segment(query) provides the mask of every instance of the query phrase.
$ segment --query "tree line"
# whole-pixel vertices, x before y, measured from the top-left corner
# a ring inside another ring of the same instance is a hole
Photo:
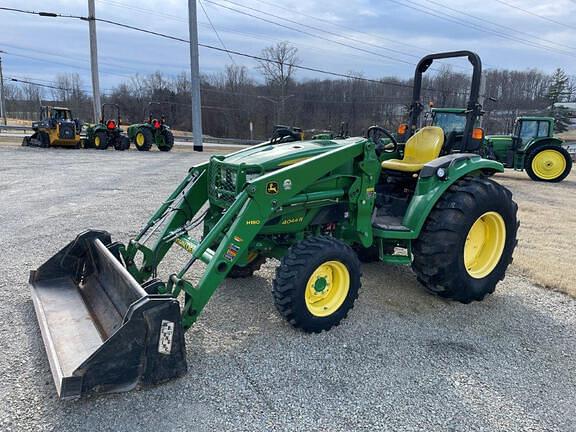
[[[384,77],[377,81],[365,80],[361,73],[349,72],[350,78],[299,80],[295,66],[300,63],[297,49],[285,42],[264,49],[260,56],[271,61],[261,62],[256,69],[263,79],[255,80],[247,67],[232,64],[225,66],[222,72],[203,75],[201,81],[203,121],[204,133],[211,136],[260,139],[268,137],[276,124],[297,126],[309,131],[338,130],[341,123],[346,123],[352,134],[358,134],[375,123],[392,130],[406,118],[406,110],[412,94],[412,80],[395,77]],[[508,133],[515,118],[522,114],[551,114],[557,117],[560,129],[567,128],[569,113],[559,108],[551,110],[555,103],[576,101],[576,77],[569,77],[561,68],[550,74],[534,69],[522,71],[501,69],[491,69],[485,72],[484,101],[485,115],[484,126],[491,133]],[[148,116],[147,106],[150,101],[160,102],[161,106],[153,107],[152,114],[156,116],[165,115],[168,124],[179,130],[191,130],[190,81],[186,74],[168,76],[159,71],[145,76],[136,75],[116,86],[103,96],[103,101],[120,105],[123,123],[127,124],[141,121]],[[41,104],[57,104],[69,107],[80,120],[91,121],[91,98],[78,74],[59,74],[46,88],[30,83],[8,83],[5,89],[8,114],[14,117],[33,119]],[[423,81],[423,102],[438,107],[465,107],[470,83],[469,75],[444,65],[436,72],[428,74]]]

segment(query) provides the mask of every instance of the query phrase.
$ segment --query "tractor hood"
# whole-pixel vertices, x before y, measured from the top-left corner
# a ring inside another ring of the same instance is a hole
[[[339,147],[357,142],[364,139],[360,137],[338,140],[325,140],[303,141],[264,145],[254,148],[250,148],[227,157],[223,160],[227,164],[239,165],[241,164],[261,166],[264,172],[276,170],[332,150]]]

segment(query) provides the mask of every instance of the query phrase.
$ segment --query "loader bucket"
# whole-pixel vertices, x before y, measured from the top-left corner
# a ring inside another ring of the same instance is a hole
[[[155,384],[183,375],[187,370],[184,336],[181,324],[179,303],[174,297],[147,293],[128,272],[121,261],[109,234],[102,231],[85,231],[30,275],[33,302],[58,395],[63,399],[77,398],[92,392],[108,393],[131,390],[137,386]]]

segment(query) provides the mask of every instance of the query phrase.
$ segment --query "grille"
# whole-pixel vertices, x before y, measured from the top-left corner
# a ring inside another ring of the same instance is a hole
[[[212,158],[209,168],[209,194],[213,201],[223,204],[227,206],[233,203],[238,192],[239,174],[238,168],[227,165]]]
[[[263,167],[257,164],[251,165],[243,163],[238,165],[226,163],[217,157],[211,158],[208,170],[208,194],[211,202],[224,207],[229,207],[235,200],[237,195],[242,191],[246,184],[260,176],[264,171]]]

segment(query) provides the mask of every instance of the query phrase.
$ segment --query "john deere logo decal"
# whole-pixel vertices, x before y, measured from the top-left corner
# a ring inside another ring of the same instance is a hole
[[[266,191],[267,193],[271,195],[273,195],[278,194],[279,190],[279,187],[277,182],[270,182],[267,184]]]

